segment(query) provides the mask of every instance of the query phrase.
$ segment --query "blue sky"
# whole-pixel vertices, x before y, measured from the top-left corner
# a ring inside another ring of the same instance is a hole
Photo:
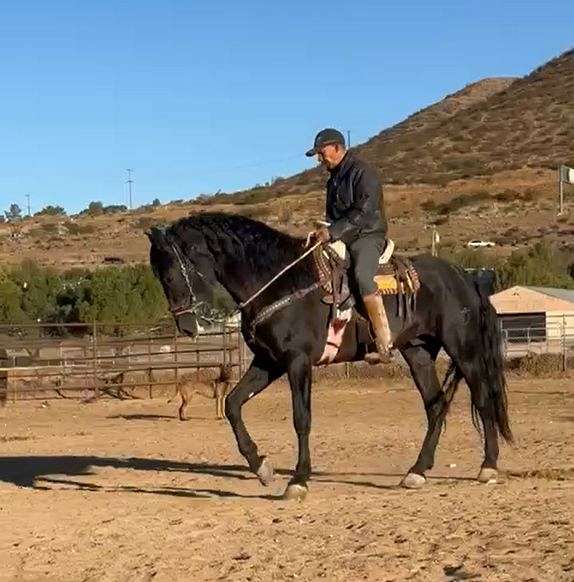
[[[218,191],[232,191],[311,167],[304,154],[317,129],[328,125],[351,131],[352,142],[361,142],[408,115],[471,82],[490,76],[523,75],[573,45],[574,2],[568,1],[358,1],[222,2],[125,0],[3,2],[0,24],[0,210],[15,202],[24,207],[29,193],[33,212],[48,204],[58,204],[77,212],[94,199],[109,204],[126,202],[126,168],[134,168],[135,205],[150,202],[156,195],[162,202]]]

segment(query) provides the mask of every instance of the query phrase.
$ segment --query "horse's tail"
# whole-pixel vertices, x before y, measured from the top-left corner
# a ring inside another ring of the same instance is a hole
[[[482,379],[481,386],[482,393],[480,400],[485,403],[491,403],[493,409],[495,422],[501,436],[508,442],[513,442],[513,437],[509,421],[507,402],[506,382],[504,372],[504,362],[502,350],[502,340],[497,318],[496,312],[489,299],[480,286],[475,284],[479,299],[480,340],[482,344],[479,355]],[[472,410],[474,425],[478,426],[478,412],[473,404]]]

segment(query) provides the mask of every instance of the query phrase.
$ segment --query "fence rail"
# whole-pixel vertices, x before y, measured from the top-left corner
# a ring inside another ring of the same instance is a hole
[[[115,337],[104,333],[110,324],[86,324],[56,325],[64,334],[82,327],[90,330],[89,334],[75,338],[42,337],[48,331],[53,331],[54,324],[34,325],[0,325],[0,401],[36,398],[78,398],[84,391],[96,397],[134,397],[137,389],[147,388],[146,396],[152,397],[161,390],[176,384],[184,372],[212,369],[216,371],[221,365],[230,364],[236,379],[242,375],[250,358],[248,350],[237,326],[227,326],[206,332],[194,339],[179,335],[174,325],[169,335],[164,329],[156,334],[150,333],[151,325],[120,326],[124,337]],[[531,354],[553,354],[559,372],[574,366],[574,329],[566,325],[548,325],[501,329],[505,359],[519,358]],[[353,364],[347,364],[344,369],[347,377]],[[25,330],[31,337],[23,337],[20,330]]]
[[[41,397],[45,398],[77,397],[77,392],[86,391],[95,396],[134,397],[133,390],[147,386],[149,397],[153,397],[155,388],[174,386],[184,372],[213,369],[214,373],[225,364],[231,367],[236,378],[242,375],[246,359],[246,349],[237,326],[225,326],[203,333],[195,339],[179,335],[174,323],[172,334],[166,334],[165,329],[159,334],[149,333],[152,326],[143,324],[117,326],[125,337],[114,337],[104,332],[112,327],[105,323],[88,325],[76,324],[0,325],[0,400]],[[80,337],[44,337],[48,333],[52,335],[55,327],[60,334],[68,335],[82,328],[90,332]]]

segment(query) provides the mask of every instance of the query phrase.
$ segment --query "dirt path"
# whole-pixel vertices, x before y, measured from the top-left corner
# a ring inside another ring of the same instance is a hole
[[[285,472],[266,490],[245,469],[227,424],[214,419],[213,402],[198,398],[190,407],[190,422],[175,421],[176,406],[161,400],[80,405],[73,402],[23,403],[0,409],[0,580],[22,581],[327,580],[515,580],[547,581],[574,580],[574,388],[569,380],[511,382],[511,416],[518,443],[514,448],[503,447],[500,466],[509,472],[502,484],[480,485],[474,481],[481,461],[481,444],[471,424],[465,388],[456,398],[429,483],[422,491],[404,491],[395,486],[417,455],[425,421],[419,397],[409,383],[381,385],[372,380],[320,383],[315,389],[312,446],[315,475],[305,503],[289,503],[277,500],[288,478]],[[289,394],[285,384],[279,383],[246,406],[246,423],[261,448],[281,470],[292,469],[295,456]]]

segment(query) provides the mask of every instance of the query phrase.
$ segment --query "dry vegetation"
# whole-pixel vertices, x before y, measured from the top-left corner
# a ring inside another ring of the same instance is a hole
[[[503,253],[541,239],[567,247],[574,247],[574,194],[567,186],[567,214],[556,217],[556,166],[561,163],[574,163],[574,54],[571,50],[521,79],[487,79],[474,84],[415,114],[356,148],[360,156],[373,162],[384,176],[386,205],[391,225],[391,235],[406,252],[418,252],[429,249],[430,234],[423,229],[430,224],[439,225],[443,247],[455,247],[473,238],[489,238],[500,246],[492,252]],[[326,177],[319,168],[276,181],[273,185],[232,194],[221,194],[188,202],[179,201],[159,207],[149,206],[135,212],[71,219],[45,216],[24,222],[20,239],[11,239],[9,225],[0,225],[0,262],[13,262],[28,257],[59,268],[101,265],[107,255],[118,256],[127,262],[147,261],[147,239],[142,233],[153,224],[171,221],[191,213],[210,211],[238,212],[302,236],[324,212],[323,185]]]

